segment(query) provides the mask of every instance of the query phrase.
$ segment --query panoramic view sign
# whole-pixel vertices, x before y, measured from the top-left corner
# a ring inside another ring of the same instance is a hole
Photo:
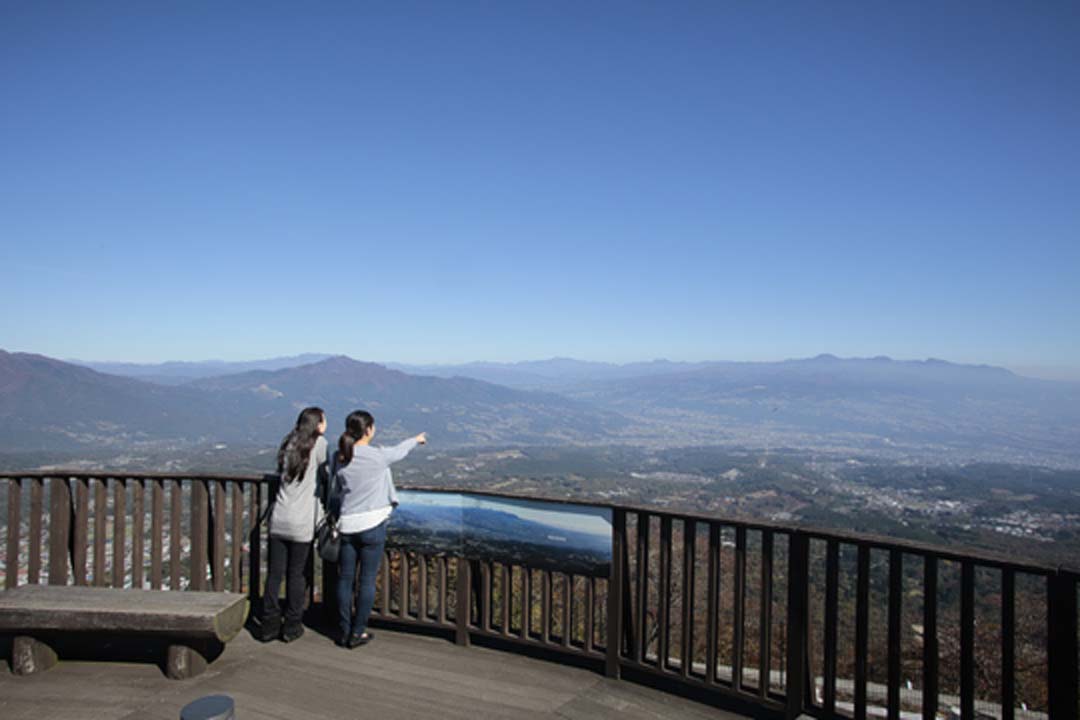
[[[430,555],[447,554],[594,576],[608,576],[611,559],[611,513],[609,509],[576,504],[497,498],[468,494],[402,490],[399,494],[400,503],[391,518],[387,544]]]

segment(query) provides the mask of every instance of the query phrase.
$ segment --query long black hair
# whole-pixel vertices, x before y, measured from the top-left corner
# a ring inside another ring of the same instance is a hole
[[[282,482],[288,483],[300,477],[307,468],[311,452],[320,434],[319,426],[325,419],[325,412],[320,407],[308,407],[301,411],[297,419],[294,429],[287,434],[280,445],[277,456],[277,466]]]
[[[340,468],[349,464],[353,458],[354,446],[357,441],[363,438],[374,424],[374,418],[368,411],[358,410],[349,414],[345,421],[345,430],[339,438],[337,457],[337,463]]]

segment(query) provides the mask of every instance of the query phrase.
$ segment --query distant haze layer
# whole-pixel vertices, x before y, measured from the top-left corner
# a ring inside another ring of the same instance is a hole
[[[225,364],[217,369],[243,371],[162,384],[104,373],[42,356],[0,352],[0,451],[192,446],[213,442],[272,447],[291,426],[298,411],[309,404],[325,408],[334,437],[348,411],[364,407],[375,413],[384,440],[427,430],[435,446],[580,445],[629,444],[654,447],[701,445],[789,448],[874,455],[898,460],[960,462],[982,460],[1080,467],[1080,385],[1024,378],[1002,368],[954,364],[939,360],[843,359],[829,355],[771,363],[676,363],[663,361],[625,365],[559,360],[504,365],[481,363],[451,367],[407,367],[411,372],[340,356],[280,369],[252,370]],[[266,360],[269,367],[306,358]]]

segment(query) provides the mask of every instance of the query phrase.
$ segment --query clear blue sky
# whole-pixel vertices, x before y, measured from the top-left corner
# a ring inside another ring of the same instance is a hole
[[[96,360],[249,359],[306,352],[342,352],[361,359],[418,362],[532,359],[559,355],[593,359],[774,359],[818,354],[930,357],[1018,366],[1056,366],[1080,376],[1080,5],[1073,3],[732,3],[708,2],[157,3],[0,3],[0,241],[4,292],[0,348]]]

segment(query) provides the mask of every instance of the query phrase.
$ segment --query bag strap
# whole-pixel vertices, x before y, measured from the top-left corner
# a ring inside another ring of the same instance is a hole
[[[280,475],[269,475],[264,475],[269,489],[269,499],[265,507],[258,517],[257,524],[260,525],[267,522],[275,505],[276,505],[278,492],[280,485]]]
[[[336,532],[337,528],[337,519],[331,509],[331,497],[333,489],[333,472],[329,458],[328,461],[319,467],[316,482],[316,495],[313,513],[316,532],[321,523],[318,519],[318,511],[320,504],[323,509],[323,522]]]

